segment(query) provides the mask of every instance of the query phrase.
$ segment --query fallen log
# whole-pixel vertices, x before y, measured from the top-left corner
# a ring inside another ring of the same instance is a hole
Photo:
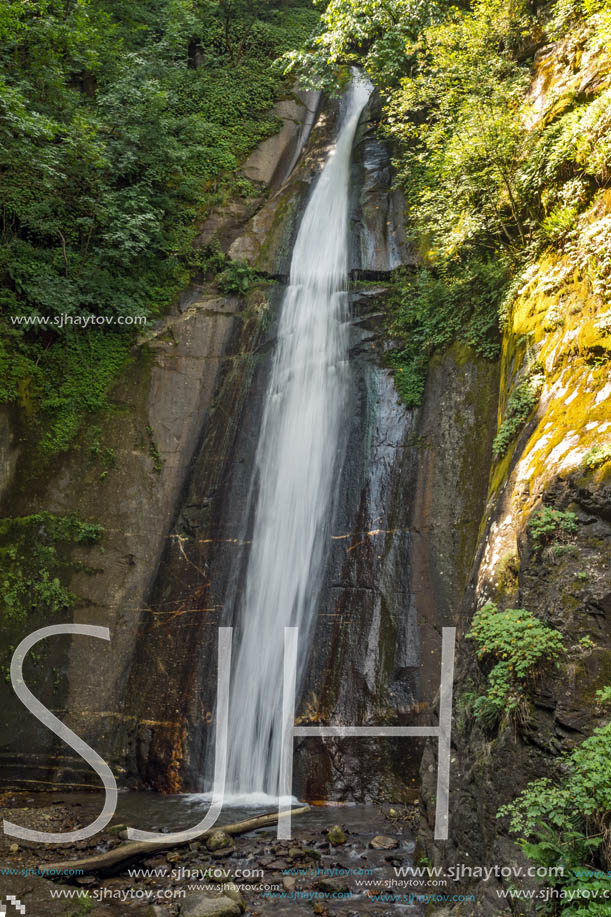
[[[309,811],[309,805],[290,811],[279,816],[277,812],[259,816],[229,825],[217,825],[196,836],[192,835],[178,842],[167,841],[163,840],[128,842],[103,853],[77,860],[58,863],[39,864],[38,870],[43,877],[55,879],[66,878],[90,873],[107,874],[117,871],[163,850],[185,846],[194,841],[202,839],[217,830],[221,830],[230,835],[238,835],[247,833],[256,829],[277,823],[279,817],[296,816]]]

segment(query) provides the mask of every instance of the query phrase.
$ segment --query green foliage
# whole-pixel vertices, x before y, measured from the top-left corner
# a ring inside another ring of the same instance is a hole
[[[508,399],[505,415],[493,442],[493,453],[496,458],[500,458],[505,455],[519,430],[523,427],[539,400],[539,394],[544,378],[539,374],[533,374],[528,380],[517,387]]]
[[[52,454],[66,450],[73,441],[85,416],[108,408],[107,394],[119,372],[129,364],[132,340],[128,334],[121,335],[97,330],[81,334],[75,332],[68,334],[63,342],[56,340],[39,361],[38,386],[39,407],[45,430],[40,443],[43,453]]]
[[[258,274],[245,262],[229,260],[221,273],[217,275],[217,282],[222,291],[229,294],[233,294],[246,295]]]
[[[545,666],[559,657],[562,651],[562,634],[544,624],[524,609],[511,609],[500,612],[493,603],[489,602],[476,612],[467,638],[475,641],[477,645],[477,655],[480,660],[493,663],[488,675],[489,688],[487,694],[474,703],[474,716],[488,726],[492,726],[504,712],[515,715],[523,700],[526,687]]]
[[[236,175],[236,168],[258,142],[277,128],[269,108],[289,87],[272,62],[288,48],[304,40],[317,19],[307,1],[278,0],[157,0],[153,3],[98,0],[47,0],[34,4],[5,0],[0,17],[0,342],[0,400],[17,400],[27,391],[29,406],[55,418],[42,444],[46,452],[68,447],[83,415],[102,406],[112,375],[125,364],[117,355],[129,348],[112,329],[98,330],[80,345],[53,321],[64,315],[100,316],[113,322],[130,317],[159,315],[201,263],[193,247],[198,223],[212,207],[234,194],[251,195],[254,189]],[[91,351],[93,377],[90,397],[75,355],[79,349],[84,362]],[[11,323],[17,317],[50,319],[47,327]]]
[[[92,912],[96,901],[86,892],[80,891],[77,896],[78,900],[75,908],[71,908],[69,912],[67,912],[66,917],[85,917]]]
[[[383,94],[384,110],[378,129],[394,148],[397,179],[407,199],[409,236],[421,264],[400,294],[401,305],[393,311],[389,331],[399,342],[391,361],[399,391],[410,406],[420,402],[430,353],[458,339],[472,311],[479,327],[473,336],[477,342],[494,340],[490,330],[514,300],[521,272],[545,245],[575,246],[575,264],[589,278],[595,293],[606,299],[611,289],[610,228],[603,238],[600,226],[580,228],[579,220],[597,188],[608,182],[611,172],[611,90],[603,86],[586,97],[564,97],[555,112],[529,133],[523,111],[537,43],[543,43],[549,17],[526,0],[481,0],[457,5],[441,0],[331,0],[323,5],[320,32],[304,47],[284,57],[287,68],[311,85],[338,87],[349,63],[360,63]],[[611,13],[607,0],[558,0],[553,28],[561,39],[572,29],[579,30],[577,46],[586,35],[589,49],[604,49],[611,41]],[[516,394],[495,444],[497,455],[503,455],[535,403],[529,386]],[[488,275],[483,283],[465,283],[465,277],[480,274],[484,265]],[[460,319],[453,318],[458,301]]]
[[[427,0],[340,0],[314,0],[315,5],[323,7],[320,29],[310,40],[305,48],[287,53],[284,59],[287,72],[294,73],[305,86],[332,90],[341,85],[346,64],[354,63],[363,64],[375,82],[382,87],[396,84],[405,70],[409,59],[409,48],[417,38],[421,29],[431,21],[445,4]]]
[[[611,445],[607,444],[597,445],[588,450],[582,461],[582,465],[589,470],[594,470],[611,460]]]
[[[534,550],[536,554],[547,544],[563,536],[573,534],[577,532],[576,514],[569,511],[563,511],[544,505],[540,510],[536,511],[529,520],[528,527]]]
[[[394,371],[397,389],[408,406],[418,406],[422,396],[430,356],[436,351],[443,351],[455,340],[459,340],[484,357],[492,359],[498,356],[499,346],[497,311],[500,302],[505,275],[503,263],[473,261],[456,271],[434,271],[425,269],[410,273],[400,273],[394,291],[389,300],[388,331],[397,346],[388,359]]]
[[[561,761],[560,780],[545,778],[533,781],[512,803],[500,808],[497,817],[510,817],[510,832],[519,837],[518,842],[528,857],[537,864],[546,867],[561,867],[564,873],[555,879],[555,884],[565,891],[579,891],[573,901],[561,899],[561,913],[591,917],[604,917],[609,910],[606,904],[597,905],[583,891],[593,893],[598,889],[609,889],[607,868],[601,869],[601,846],[608,833],[611,816],[611,723],[599,728]]]
[[[597,701],[600,706],[607,706],[611,705],[611,684],[602,689],[601,689],[596,692],[596,697]]]
[[[548,241],[555,242],[565,239],[569,232],[574,229],[579,210],[576,205],[559,204],[548,216],[544,218],[541,224],[541,231]]]
[[[62,572],[74,566],[69,559],[70,547],[76,545],[93,545],[101,540],[103,533],[101,526],[79,520],[76,516],[62,517],[45,512],[25,517],[5,518],[0,520],[0,610],[5,621],[23,621],[32,613],[55,614],[72,608],[76,598],[61,581]]]
[[[158,475],[162,472],[165,460],[161,457],[155,437],[153,428],[149,425],[146,426],[146,431],[149,443],[149,454],[153,461],[153,469]]]

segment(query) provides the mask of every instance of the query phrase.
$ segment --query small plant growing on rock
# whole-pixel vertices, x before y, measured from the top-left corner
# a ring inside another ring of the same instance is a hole
[[[246,295],[257,276],[255,271],[247,264],[243,262],[229,260],[225,268],[221,273],[217,275],[217,283],[223,292],[230,294]]]
[[[513,802],[500,808],[496,817],[510,816],[509,832],[518,836],[518,843],[528,858],[535,863],[548,868],[561,867],[554,879],[554,885],[576,890],[576,901],[602,896],[602,890],[609,887],[606,860],[611,812],[611,723],[599,728],[561,761],[560,779],[541,778],[531,782]],[[567,895],[568,913],[601,917],[608,914],[607,903],[601,903],[601,909],[587,905],[585,909],[574,910]]]
[[[493,453],[496,458],[502,458],[507,452],[518,431],[523,427],[529,416],[539,401],[539,395],[543,382],[543,376],[537,373],[533,375],[525,382],[517,387],[508,399],[505,416],[493,441]]]
[[[594,470],[611,460],[611,444],[605,444],[603,445],[597,445],[591,448],[585,455],[582,461],[582,466],[590,470]]]
[[[562,534],[572,534],[577,531],[576,514],[569,511],[561,511],[548,506],[544,506],[533,514],[529,521],[528,526],[535,553],[539,552],[544,546]]]
[[[596,701],[600,707],[607,707],[611,706],[611,685],[608,685],[601,689],[596,692]]]
[[[494,662],[488,677],[489,690],[486,695],[479,697],[474,705],[474,715],[483,725],[492,727],[505,710],[509,715],[515,715],[523,702],[528,682],[533,680],[545,666],[559,657],[563,649],[562,634],[542,623],[529,611],[522,609],[499,610],[491,601],[475,613],[468,639],[476,640],[478,659]]]

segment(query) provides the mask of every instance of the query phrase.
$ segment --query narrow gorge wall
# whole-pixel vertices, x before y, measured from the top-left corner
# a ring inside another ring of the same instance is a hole
[[[610,433],[608,360],[611,343],[605,275],[591,254],[607,237],[611,200],[608,190],[601,189],[577,225],[573,243],[562,251],[550,249],[542,253],[523,276],[509,308],[503,340],[497,427],[503,429],[511,396],[524,385],[535,385],[537,405],[501,455],[492,460],[486,503],[472,566],[468,555],[453,588],[460,600],[455,619],[459,625],[451,781],[450,840],[442,845],[432,839],[436,767],[433,749],[426,750],[422,767],[424,813],[422,831],[423,850],[434,864],[448,867],[462,863],[526,867],[530,865],[508,832],[508,819],[497,819],[499,806],[511,802],[532,779],[551,775],[563,780],[559,759],[607,721],[595,693],[610,682],[611,581],[608,562],[611,543]],[[564,647],[558,666],[547,666],[525,689],[524,704],[518,721],[507,719],[488,725],[474,717],[474,701],[487,691],[490,665],[477,659],[475,644],[465,639],[474,614],[488,600],[500,609],[525,609],[562,634]],[[543,48],[537,55],[531,96],[531,129],[553,117],[576,88],[588,99],[609,85],[606,56],[587,47],[563,42]],[[500,886],[536,887],[535,879],[492,879],[466,882],[459,890],[475,892],[477,901],[438,908],[435,913],[483,917],[498,911]],[[574,514],[575,526],[569,533],[553,523],[542,540],[535,538],[531,523],[541,508]]]

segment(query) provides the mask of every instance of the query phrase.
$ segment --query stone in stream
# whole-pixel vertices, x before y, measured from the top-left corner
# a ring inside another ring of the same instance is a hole
[[[296,878],[289,876],[284,876],[282,880],[282,884],[285,891],[289,893],[295,890],[296,884]]]
[[[236,903],[237,903],[242,913],[246,910],[246,903],[238,886],[232,883],[225,883],[223,886],[223,895],[226,896]]]
[[[195,895],[186,899],[182,904],[180,912],[181,917],[236,917],[241,914],[241,909],[239,904],[228,897],[224,895],[217,896],[199,895]]]
[[[235,843],[232,836],[221,830],[215,830],[208,838],[206,842],[207,849],[212,852],[223,851],[232,851],[235,847]]]
[[[375,849],[394,849],[400,846],[398,839],[389,836],[379,835],[373,838],[369,843],[369,847]]]
[[[338,846],[346,843],[346,836],[342,828],[338,825],[333,825],[329,830],[327,834],[327,838],[329,842],[332,846]]]
[[[321,878],[316,883],[316,887],[322,892],[326,894],[343,894],[349,891],[348,887],[344,882],[329,878]]]

